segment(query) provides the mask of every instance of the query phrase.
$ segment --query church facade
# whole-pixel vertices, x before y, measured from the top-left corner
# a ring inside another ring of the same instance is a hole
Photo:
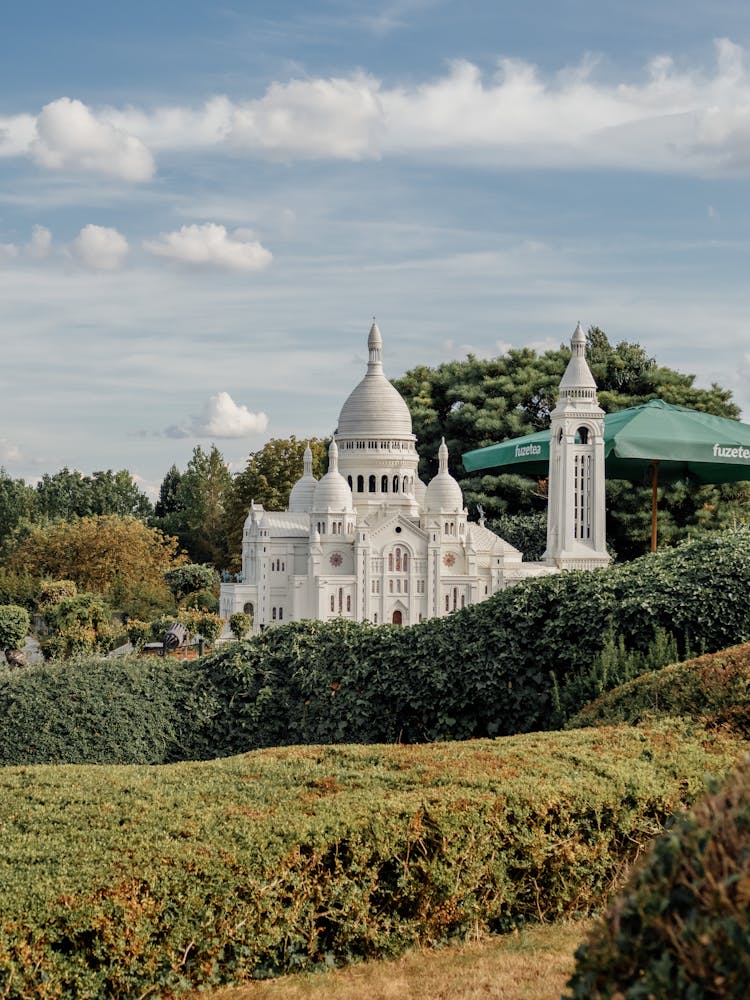
[[[427,485],[418,478],[418,456],[409,407],[382,371],[382,335],[374,322],[368,337],[368,371],[344,402],[330,447],[328,472],[318,480],[312,475],[312,454],[306,450],[303,475],[292,489],[287,512],[272,512],[252,503],[243,529],[242,568],[239,581],[221,585],[220,614],[225,618],[240,610],[253,615],[253,631],[294,620],[346,618],[351,620],[410,625],[472,605],[521,580],[566,569],[560,558],[564,527],[557,525],[543,563],[525,563],[520,552],[479,522],[470,522],[458,481],[448,472],[448,451],[443,441],[439,450],[439,472]],[[578,503],[581,488],[588,491],[588,520],[581,523],[581,551],[597,560],[589,521],[600,496],[592,491],[594,464],[588,464],[589,476],[570,483],[571,503]],[[583,449],[587,455],[597,442],[596,415],[585,410],[591,432]],[[564,481],[569,472],[564,460],[557,466]],[[574,409],[567,423],[581,422]],[[601,499],[603,519],[603,477]]]

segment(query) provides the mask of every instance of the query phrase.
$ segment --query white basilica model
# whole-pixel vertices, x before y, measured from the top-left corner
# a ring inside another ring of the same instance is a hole
[[[439,450],[439,472],[427,486],[418,478],[418,457],[410,412],[403,398],[382,372],[382,335],[374,322],[368,337],[369,360],[366,374],[344,403],[329,451],[329,470],[319,481],[313,476],[311,450],[306,449],[303,475],[292,489],[287,512],[272,512],[252,503],[244,527],[240,582],[221,584],[220,613],[225,619],[238,610],[253,615],[253,632],[274,624],[303,619],[325,620],[340,617],[353,620],[410,625],[475,604],[521,579],[566,569],[559,544],[565,533],[558,528],[550,543],[545,563],[524,563],[520,552],[488,529],[483,522],[469,523],[460,486],[448,470],[448,451],[443,441]],[[569,487],[568,494],[591,488],[593,465],[588,465],[582,481]],[[587,454],[601,434],[593,428],[583,448]],[[585,520],[600,498],[591,492]],[[568,376],[585,378],[585,372],[571,372],[570,364],[561,388]],[[582,545],[589,551],[593,540],[589,532]]]

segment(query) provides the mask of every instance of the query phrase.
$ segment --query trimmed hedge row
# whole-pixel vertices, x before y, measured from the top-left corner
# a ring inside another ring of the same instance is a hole
[[[569,723],[571,727],[640,722],[659,715],[688,716],[710,727],[727,729],[750,740],[750,643],[666,667],[643,675],[602,696],[583,708]]]
[[[46,676],[32,668],[12,680],[0,679],[0,762],[206,759],[264,746],[314,743],[405,742],[465,739],[555,728],[567,714],[579,709],[601,685],[600,671],[589,677],[610,637],[619,634],[626,649],[648,651],[657,637],[673,637],[678,648],[717,650],[750,638],[750,528],[713,535],[606,570],[562,574],[521,583],[474,607],[409,628],[361,624],[341,619],[326,623],[306,621],[275,628],[245,642],[228,644],[193,666],[152,666],[138,681],[139,667],[109,660],[80,669],[65,665],[55,676],[55,698],[44,695]],[[127,689],[134,683],[147,699],[152,683],[161,719],[154,708],[154,733],[163,728],[167,748],[160,747],[162,736],[143,736],[143,746],[155,739],[155,756],[118,756],[118,745],[128,746],[127,715],[132,713],[134,740],[146,725]],[[121,699],[125,725],[104,725],[98,708]],[[61,734],[50,744],[52,756],[23,754],[39,745],[37,729]],[[14,702],[17,721],[7,721],[8,698]],[[108,693],[112,686],[122,688],[123,695]],[[112,729],[123,730],[113,742]]]
[[[402,952],[407,946],[436,943],[486,930],[501,931],[523,922],[578,914],[603,903],[631,860],[675,811],[701,794],[705,772],[724,775],[740,755],[741,742],[675,721],[638,729],[631,727],[526,735],[503,740],[432,746],[314,747],[260,751],[237,758],[161,767],[5,768],[0,776],[0,993],[6,1000],[99,998],[167,997],[186,989]]]
[[[746,1000],[750,993],[750,758],[747,759],[718,792],[707,797],[654,843],[648,857],[576,954],[577,966],[569,984],[574,1000],[597,1000],[617,996],[627,1000],[654,997]]]
[[[161,763],[191,756],[193,746],[193,728],[214,717],[219,709],[211,686],[205,683],[203,672],[192,665],[174,660],[122,658],[105,659],[92,657],[60,663],[46,663],[11,672],[0,673],[0,764],[120,763]]]

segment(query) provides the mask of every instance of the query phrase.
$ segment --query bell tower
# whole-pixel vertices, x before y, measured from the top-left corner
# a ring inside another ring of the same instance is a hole
[[[598,404],[596,384],[585,357],[586,338],[579,321],[571,340],[572,355],[561,381],[556,405],[551,415],[550,461],[549,465],[547,543],[543,561],[563,569],[593,569],[608,565],[610,560],[606,547],[604,468],[604,412]]]

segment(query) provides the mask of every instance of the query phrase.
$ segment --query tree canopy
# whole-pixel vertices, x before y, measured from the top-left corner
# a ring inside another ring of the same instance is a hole
[[[94,472],[91,477],[66,467],[53,474],[44,473],[36,488],[38,514],[50,519],[106,515],[112,514],[146,519],[152,512],[152,506],[150,501],[137,485],[129,472],[123,469],[116,472],[110,470]]]
[[[79,590],[100,594],[115,608],[140,617],[172,605],[172,596],[164,580],[164,573],[185,559],[178,555],[178,542],[132,517],[105,515],[51,523],[30,525],[24,537],[17,539],[15,546],[6,559],[6,567],[13,572],[25,572],[39,578],[74,581]]]

